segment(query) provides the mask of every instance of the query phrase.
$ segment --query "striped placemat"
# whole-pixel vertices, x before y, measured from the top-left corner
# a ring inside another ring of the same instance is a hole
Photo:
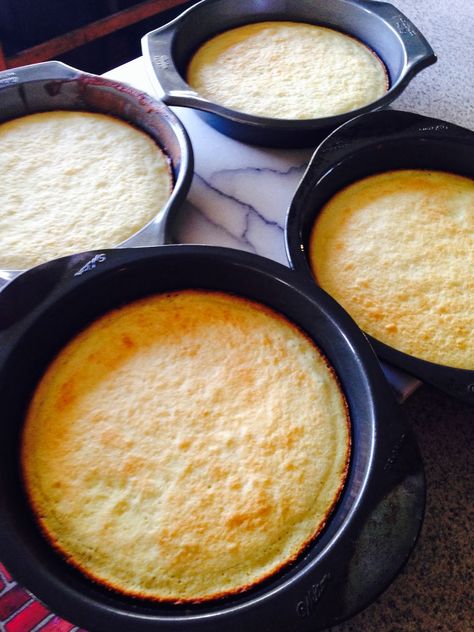
[[[4,565],[0,564],[0,631],[6,632],[87,632],[55,615],[39,601],[15,582]]]

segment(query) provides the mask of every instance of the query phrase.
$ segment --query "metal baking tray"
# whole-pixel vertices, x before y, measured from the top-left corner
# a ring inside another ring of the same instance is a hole
[[[444,121],[406,112],[391,110],[384,110],[360,116],[342,126],[330,135],[316,150],[295,194],[287,215],[285,234],[287,254],[291,265],[297,273],[314,281],[307,255],[310,233],[317,214],[327,200],[348,184],[371,174],[392,169],[417,168],[447,171],[474,178],[474,132]],[[474,370],[460,369],[436,364],[407,355],[370,337],[372,344],[378,355],[387,362],[465,402],[474,404]]]
[[[193,154],[192,147],[184,127],[167,106],[146,94],[124,84],[78,70],[57,61],[51,61],[0,72],[0,123],[32,113],[53,110],[78,110],[104,113],[124,120],[146,132],[163,150],[169,159],[174,182],[173,190],[165,206],[157,211],[155,217],[136,233],[117,246],[119,247],[153,246],[169,241],[170,217],[180,207],[186,196],[193,174]],[[0,288],[21,271],[15,270],[0,270]]]
[[[395,577],[413,549],[424,517],[425,483],[419,451],[408,424],[381,371],[379,363],[364,335],[342,308],[324,292],[288,268],[270,260],[241,251],[215,247],[179,245],[154,248],[121,249],[88,252],[52,261],[30,270],[13,280],[0,295],[0,412],[3,433],[0,448],[0,557],[14,577],[59,615],[83,627],[97,631],[234,632],[313,632],[335,625],[369,604]],[[40,375],[60,348],[84,326],[108,310],[145,295],[185,288],[198,288],[225,291],[259,301],[284,314],[311,337],[322,350],[338,376],[350,409],[352,450],[348,477],[342,495],[324,530],[292,565],[244,593],[199,604],[167,604],[129,598],[96,584],[65,561],[40,533],[28,504],[19,469],[19,442],[25,409]]]
[[[227,135],[248,143],[286,147],[315,145],[331,130],[355,116],[387,105],[401,93],[416,74],[436,61],[436,56],[424,36],[397,8],[388,3],[368,0],[293,0],[284,2],[280,0],[202,0],[168,24],[149,33],[142,39],[142,48],[150,76],[161,98],[166,104],[194,108],[211,125]],[[227,108],[200,96],[185,81],[186,69],[193,54],[202,43],[222,31],[249,23],[266,20],[285,20],[305,22],[327,26],[351,35],[363,42],[381,58],[389,74],[390,86],[387,93],[375,101],[361,108],[336,116],[304,120],[277,119],[250,115]]]

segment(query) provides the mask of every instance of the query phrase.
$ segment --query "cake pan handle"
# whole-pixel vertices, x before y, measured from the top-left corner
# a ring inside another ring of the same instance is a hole
[[[344,159],[349,155],[373,146],[377,146],[385,142],[405,138],[441,139],[462,142],[470,141],[474,136],[473,132],[450,122],[400,110],[382,109],[366,114],[360,115],[348,121],[328,135],[316,149],[312,157],[300,184],[300,189],[295,196],[306,195],[306,191],[303,185],[312,188],[335,164]]]
[[[87,251],[51,260],[23,272],[9,271],[0,271],[0,357],[2,348],[2,338],[4,334],[8,341],[13,329],[21,330],[35,314],[39,310],[44,310],[66,291],[76,288],[89,279],[91,275],[106,272],[112,267],[117,266],[117,259],[122,259],[126,264],[126,253],[117,249],[105,249],[101,251]]]
[[[172,47],[177,23],[181,20],[181,16],[168,24],[145,35],[141,40],[142,50],[148,75],[160,98],[168,105],[196,108],[203,110],[210,110],[214,107],[212,103],[198,95],[182,78],[173,58]]]
[[[35,64],[10,69],[0,72],[0,90],[7,87],[17,84],[35,81],[48,80],[73,80],[83,73],[59,61],[48,61]]]
[[[381,17],[396,33],[405,46],[407,57],[404,70],[399,81],[399,85],[404,85],[417,73],[424,68],[436,62],[437,57],[427,40],[412,22],[392,4],[384,2],[363,0],[358,3],[366,6],[375,14]]]

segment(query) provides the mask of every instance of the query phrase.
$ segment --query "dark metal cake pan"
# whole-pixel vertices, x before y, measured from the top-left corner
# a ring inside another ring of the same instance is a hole
[[[314,632],[336,624],[369,604],[394,578],[412,550],[421,527],[424,505],[424,476],[417,445],[366,338],[344,310],[324,292],[280,264],[248,253],[220,248],[181,245],[141,249],[119,249],[85,253],[52,261],[27,271],[11,282],[0,295],[0,415],[2,419],[2,441],[0,447],[0,558],[18,580],[57,613],[80,626],[98,631],[227,632]],[[199,604],[173,605],[128,598],[92,582],[60,557],[40,534],[28,504],[19,467],[19,441],[26,407],[40,376],[55,354],[76,332],[108,310],[148,294],[186,288],[201,288],[228,292],[259,301],[285,315],[315,341],[337,373],[349,407],[352,437],[352,451],[348,477],[341,497],[323,532],[296,562],[268,580],[239,595]]]
[[[308,246],[312,227],[321,208],[333,195],[351,183],[374,173],[397,169],[428,169],[446,171],[474,178],[474,132],[444,121],[406,112],[391,110],[368,113],[356,118],[337,129],[317,148],[296,192],[288,212],[285,229],[287,254],[291,265],[300,276],[314,279],[308,259]],[[474,404],[474,370],[461,369],[435,364],[406,354],[371,338],[372,343],[378,355],[389,363],[400,368],[421,380],[427,382],[468,403]]]
[[[192,147],[187,134],[181,123],[166,105],[128,85],[83,72],[59,62],[51,61],[0,72],[0,123],[33,113],[54,110],[77,110],[103,113],[122,119],[147,133],[162,149],[169,159],[174,185],[171,195],[163,208],[156,208],[156,216],[136,233],[127,238],[119,247],[151,246],[164,243],[169,240],[169,219],[182,204],[189,188],[193,173],[193,156]],[[14,277],[19,271],[0,270],[0,288],[6,280]]]
[[[151,77],[160,95],[166,104],[194,108],[213,126],[225,134],[245,142],[283,147],[315,145],[331,130],[356,115],[385,106],[398,96],[417,73],[436,61],[436,56],[423,35],[397,8],[388,3],[369,0],[267,0],[263,1],[253,0],[202,0],[168,24],[151,32],[142,39],[142,47]],[[389,76],[389,89],[382,97],[364,107],[331,117],[303,120],[278,119],[255,116],[232,110],[208,100],[197,93],[186,83],[186,69],[193,54],[202,43],[220,32],[246,24],[269,20],[284,20],[304,22],[326,26],[351,35],[364,43],[379,56],[384,63]]]

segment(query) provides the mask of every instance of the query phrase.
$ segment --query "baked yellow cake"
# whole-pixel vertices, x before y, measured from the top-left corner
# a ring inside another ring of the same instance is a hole
[[[187,73],[187,81],[200,95],[229,108],[249,114],[282,119],[311,119],[341,114],[363,106],[381,97],[389,89],[386,68],[376,54],[356,39],[335,30],[312,24],[282,21],[269,21],[245,25],[223,32],[204,43],[192,57]]]
[[[18,118],[0,125],[0,269],[24,269],[53,258],[89,249],[113,247],[128,238],[156,215],[170,196],[173,183],[168,158],[148,135],[119,119],[96,113],[65,111],[51,111]]]
[[[472,340],[474,326],[474,180],[450,173],[420,170],[402,170],[387,172],[369,177],[352,184],[334,196],[322,209],[313,228],[310,244],[311,265],[318,283],[346,308],[363,330],[380,341],[413,356],[439,364],[466,369],[474,369],[474,346]]]
[[[188,290],[148,297],[108,313],[86,328],[61,351],[43,376],[29,407],[22,437],[22,466],[27,492],[42,529],[56,548],[73,564],[95,580],[130,595],[172,602],[197,602],[241,591],[269,576],[294,559],[320,531],[339,496],[347,471],[350,447],[350,433],[347,407],[335,374],[310,339],[286,319],[264,306],[228,294]]]

